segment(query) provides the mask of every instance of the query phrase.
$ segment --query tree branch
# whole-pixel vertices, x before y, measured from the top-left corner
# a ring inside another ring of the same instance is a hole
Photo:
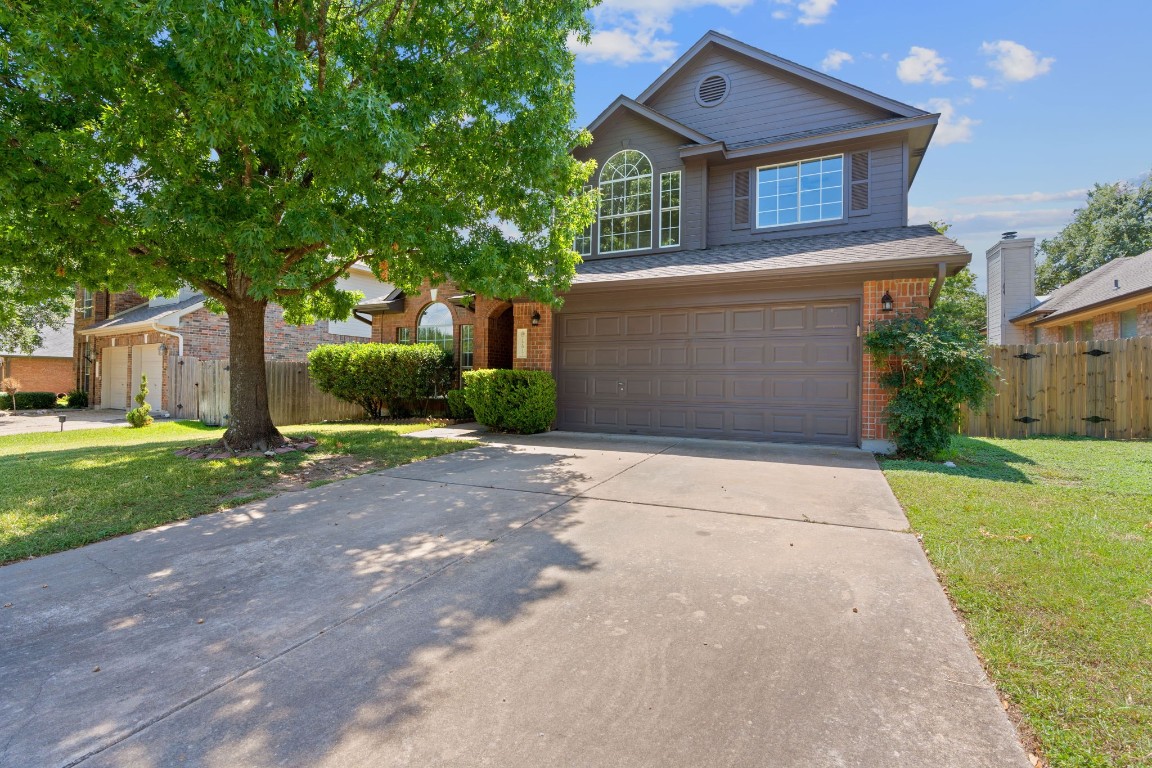
[[[339,267],[326,277],[311,284],[307,288],[285,289],[277,289],[273,294],[278,297],[290,297],[308,293],[328,285],[334,282],[351,268],[359,259],[359,254],[342,263]]]

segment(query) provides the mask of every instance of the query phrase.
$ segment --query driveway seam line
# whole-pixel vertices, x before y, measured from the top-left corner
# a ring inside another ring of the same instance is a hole
[[[280,659],[329,632],[339,628],[370,611],[388,602],[397,596],[439,575],[454,566],[541,519],[546,515],[570,502],[573,496],[558,496],[562,500],[494,538],[485,541],[473,549],[389,593],[378,600],[357,610],[340,620],[263,659],[258,663],[199,693],[131,729],[120,737],[64,764],[61,768],[71,768],[118,745],[244,677]]]

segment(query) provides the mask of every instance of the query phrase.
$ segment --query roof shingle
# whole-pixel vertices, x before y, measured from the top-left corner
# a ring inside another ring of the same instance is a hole
[[[1044,319],[1049,320],[1072,314],[1093,306],[1147,292],[1152,291],[1152,250],[1136,256],[1117,258],[1055,291],[1042,303],[1013,319],[1021,319],[1035,314],[1044,315]]]
[[[586,261],[578,266],[574,285],[581,285],[619,281],[715,275],[732,273],[842,266],[926,259],[970,259],[972,255],[957,242],[936,232],[931,226],[925,225],[761,241],[696,250]]]

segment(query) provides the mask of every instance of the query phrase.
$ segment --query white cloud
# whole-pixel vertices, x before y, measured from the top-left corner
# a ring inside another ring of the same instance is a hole
[[[797,6],[801,13],[798,23],[807,26],[823,23],[831,12],[836,4],[838,0],[800,0]]]
[[[995,194],[981,195],[957,198],[955,202],[961,205],[989,205],[1026,202],[1030,203],[1079,200],[1085,198],[1089,191],[1086,187],[1056,192],[1035,192],[1011,194]]]
[[[988,82],[986,78],[978,76],[972,76],[968,78],[969,85],[975,89],[982,89],[988,86]]]
[[[607,62],[622,66],[643,62],[670,62],[676,57],[677,43],[666,36],[672,31],[671,19],[678,13],[706,6],[716,6],[735,13],[750,5],[753,0],[606,0],[592,11],[595,29],[588,44],[581,43],[573,37],[569,39],[569,46],[581,60],[591,63]]]
[[[827,72],[840,70],[843,65],[854,63],[854,57],[849,53],[835,49],[831,49],[822,62],[821,68]]]
[[[918,83],[929,82],[933,84],[943,84],[953,79],[946,74],[944,59],[935,50],[918,46],[911,46],[909,55],[898,63],[897,76],[903,83]]]
[[[787,10],[776,10],[772,12],[772,18],[778,20],[785,20],[789,18],[790,14]]]
[[[1000,73],[1005,80],[1011,82],[1021,82],[1033,79],[1049,72],[1055,59],[1051,57],[1041,58],[1037,53],[1018,43],[1007,40],[1000,40],[995,42],[982,44],[981,51],[985,54],[993,57],[990,66]]]
[[[955,106],[950,99],[941,98],[929,99],[921,108],[934,112],[938,112],[941,116],[932,141],[939,146],[944,146],[955,143],[963,143],[971,141],[974,127],[979,124],[979,120],[957,114]]]

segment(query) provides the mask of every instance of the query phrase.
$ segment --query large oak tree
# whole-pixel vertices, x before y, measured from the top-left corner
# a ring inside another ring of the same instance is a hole
[[[592,216],[592,200],[580,191],[591,169],[568,154],[588,137],[574,129],[573,60],[566,41],[586,34],[587,0],[10,0],[0,6],[0,128],[5,151],[0,163],[0,265],[16,263],[50,281],[169,294],[186,283],[205,293],[230,318],[231,424],[224,438],[232,449],[270,446],[281,439],[269,417],[263,350],[264,316],[269,303],[280,304],[292,321],[347,317],[358,296],[338,290],[338,279],[358,260],[406,290],[446,276],[487,295],[521,295],[548,301],[569,285],[577,259],[570,244]]]

